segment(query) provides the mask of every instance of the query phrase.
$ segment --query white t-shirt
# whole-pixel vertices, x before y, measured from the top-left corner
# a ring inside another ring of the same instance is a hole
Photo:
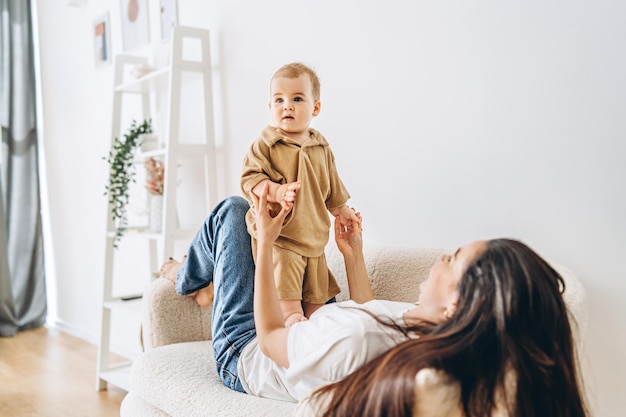
[[[403,314],[415,306],[409,303],[378,300],[373,300],[363,304],[347,301],[325,305],[313,314],[308,321],[295,323],[289,330],[288,339],[288,356],[290,367],[286,369],[278,365],[260,351],[256,338],[245,347],[238,362],[238,371],[243,386],[247,393],[261,397],[287,401],[298,401],[306,397],[315,389],[343,378],[358,368],[406,339],[405,335],[394,328],[381,324],[363,310],[369,311],[384,321],[392,321],[404,327]]]

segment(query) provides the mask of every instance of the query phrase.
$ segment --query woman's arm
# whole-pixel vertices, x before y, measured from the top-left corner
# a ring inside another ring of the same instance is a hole
[[[273,253],[273,245],[279,234],[286,216],[293,206],[293,202],[289,205],[284,205],[276,217],[272,218],[266,208],[267,204],[268,185],[264,185],[260,191],[259,198],[251,191],[250,197],[254,204],[257,228],[257,254],[255,270],[254,303],[254,317],[259,347],[264,354],[281,366],[288,368],[287,341],[288,330],[285,326],[284,318],[280,305],[274,278]]]
[[[372,288],[367,273],[363,252],[361,218],[359,213],[354,213],[359,221],[353,222],[351,226],[347,227],[342,225],[340,219],[336,216],[334,222],[335,240],[340,251],[344,258],[348,283],[350,299],[358,303],[363,303],[374,299]]]

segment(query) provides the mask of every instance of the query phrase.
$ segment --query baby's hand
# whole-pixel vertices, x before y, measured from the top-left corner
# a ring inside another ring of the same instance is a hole
[[[289,315],[285,321],[285,327],[287,328],[291,327],[295,323],[308,320],[303,314],[299,313],[294,313],[290,315]]]
[[[342,226],[346,227],[351,227],[354,223],[358,223],[362,230],[362,219],[360,213],[356,212],[346,204],[340,208],[338,215],[339,221]]]
[[[301,187],[300,181],[295,181],[297,182],[288,183],[280,185],[276,191],[275,201],[280,203],[282,207],[288,210],[292,208],[295,201],[297,192]]]

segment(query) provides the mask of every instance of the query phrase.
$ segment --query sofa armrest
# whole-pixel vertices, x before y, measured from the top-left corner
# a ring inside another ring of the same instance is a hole
[[[211,336],[211,325],[212,307],[199,307],[192,298],[182,296],[176,293],[173,283],[163,278],[158,278],[147,285],[143,296],[142,305],[142,338],[144,350],[148,350],[159,346],[183,342],[209,340]]]

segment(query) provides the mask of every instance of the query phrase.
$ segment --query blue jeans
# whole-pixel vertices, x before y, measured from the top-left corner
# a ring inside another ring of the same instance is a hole
[[[185,260],[177,275],[176,290],[179,294],[186,295],[208,286],[213,281],[215,292],[212,321],[212,341],[217,371],[224,384],[235,391],[245,392],[238,376],[237,364],[242,350],[256,335],[253,313],[254,265],[251,248],[251,239],[246,227],[245,215],[250,205],[241,197],[229,197],[217,205],[210,214],[192,241]]]

